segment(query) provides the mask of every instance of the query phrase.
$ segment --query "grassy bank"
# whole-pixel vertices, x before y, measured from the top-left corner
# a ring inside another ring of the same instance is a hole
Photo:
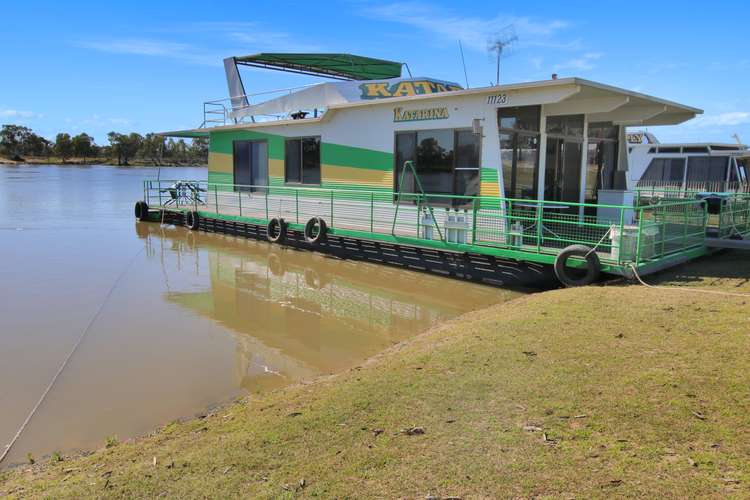
[[[618,285],[554,291],[530,296],[456,319],[384,354],[352,371],[314,383],[283,389],[194,421],[170,424],[150,437],[101,449],[91,455],[6,471],[0,478],[0,495],[74,497],[85,495],[202,497],[305,496],[375,497],[476,496],[631,496],[668,497],[750,495],[750,442],[744,434],[750,426],[748,382],[750,378],[750,302],[749,298],[648,289],[637,285]],[[750,257],[725,253],[658,277],[660,282],[750,294]]]
[[[26,157],[21,161],[15,161],[4,157],[0,157],[0,165],[97,165],[120,166],[117,162],[117,158],[79,158],[75,157],[71,158],[66,158],[64,162],[60,157],[49,156],[51,157]],[[161,163],[146,159],[132,159],[126,167],[153,166],[167,167],[178,166],[206,166],[206,164],[173,161],[168,163]]]

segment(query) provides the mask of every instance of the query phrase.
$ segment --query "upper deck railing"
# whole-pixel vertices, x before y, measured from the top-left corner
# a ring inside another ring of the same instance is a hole
[[[293,110],[287,113],[275,115],[259,114],[252,115],[243,113],[253,106],[274,98],[288,95],[317,84],[277,89],[250,94],[245,94],[231,97],[205,101],[203,105],[203,121],[200,128],[207,128],[249,121],[254,122],[259,121],[285,119],[290,118],[292,113],[303,112],[309,114],[316,114],[316,110]],[[322,105],[317,111],[318,117],[325,111]]]

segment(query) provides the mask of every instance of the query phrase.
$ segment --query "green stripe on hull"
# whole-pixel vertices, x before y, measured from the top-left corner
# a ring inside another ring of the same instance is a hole
[[[497,183],[499,179],[497,170],[493,168],[480,168],[480,178],[481,182],[493,182]]]
[[[321,163],[332,165],[383,171],[391,171],[393,168],[393,154],[374,150],[328,143],[321,144]]]
[[[284,160],[284,137],[279,135],[270,134],[247,130],[242,130],[236,131],[219,132],[212,132],[209,147],[210,152],[233,155],[233,141],[244,140],[266,140],[268,143],[268,150],[269,158]]]

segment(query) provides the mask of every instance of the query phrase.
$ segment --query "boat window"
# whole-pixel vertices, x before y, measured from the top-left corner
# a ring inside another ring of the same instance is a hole
[[[586,203],[596,203],[598,199],[598,190],[612,189],[614,185],[614,177],[617,170],[619,127],[608,122],[600,122],[598,123],[590,123],[588,130],[589,141],[587,155],[587,163],[585,197]]]
[[[747,182],[749,178],[750,170],[748,163],[750,163],[750,161],[746,159],[738,159],[737,164],[740,182]]]
[[[513,133],[500,133],[500,139],[501,155],[505,196],[509,198],[520,199],[537,199],[538,162],[538,152],[539,138],[537,134]]]
[[[649,154],[653,154],[657,152],[657,148],[653,147],[651,148],[650,148],[648,152]]]
[[[315,137],[309,138],[286,139],[285,144],[285,182],[290,183],[313,184],[320,185],[320,138]]]
[[[680,153],[681,148],[679,147],[659,147],[658,150],[659,153]]]
[[[592,139],[603,139],[618,140],[619,132],[619,126],[615,125],[610,122],[595,122],[589,123],[588,130],[588,137]]]
[[[729,163],[729,181],[732,182],[736,183],[738,180],[738,175],[737,166],[735,160],[736,159],[730,158]]]
[[[641,180],[648,181],[652,181],[676,183],[682,183],[684,174],[685,159],[681,158],[654,158],[651,162],[641,178]]]
[[[500,128],[499,138],[500,142],[502,171],[505,194],[507,198],[522,199],[537,199],[539,131],[539,107],[535,107],[504,108],[498,109],[498,121]],[[521,128],[514,126],[519,121],[518,116],[527,116],[533,115],[531,119],[535,126],[531,127]]]
[[[411,132],[398,132],[396,136],[394,180],[394,190],[409,193],[419,192],[413,177],[408,171],[404,178],[404,187],[400,185],[404,162],[408,160],[413,161],[420,183],[427,194],[441,194],[461,196],[479,196],[480,136],[469,130],[440,129]],[[458,206],[468,201],[457,199],[451,203]],[[432,199],[440,203],[451,204],[450,200]]]
[[[540,106],[527,106],[523,107],[500,108],[498,111],[498,124],[501,129],[537,132],[540,130]]]
[[[708,148],[704,146],[705,147],[683,147],[683,153],[708,153]]]
[[[583,115],[564,115],[562,116],[548,116],[546,123],[546,132],[551,135],[571,137],[572,138],[583,138],[583,129],[584,119]]]
[[[716,151],[736,151],[740,150],[741,146],[725,145],[712,145],[711,144],[710,149]]]
[[[726,178],[727,157],[696,156],[688,158],[687,182],[724,181]]]

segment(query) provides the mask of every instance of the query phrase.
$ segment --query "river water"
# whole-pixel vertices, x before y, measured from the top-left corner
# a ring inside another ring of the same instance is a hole
[[[25,460],[28,452],[38,458],[51,452],[101,447],[108,436],[131,438],[178,418],[188,417],[233,398],[344,370],[440,321],[519,296],[514,292],[371,264],[335,260],[318,254],[287,249],[265,243],[190,231],[156,223],[137,223],[133,217],[132,204],[142,197],[142,179],[157,177],[156,168],[45,166],[0,167],[0,452],[10,441],[83,332],[90,326],[84,339],[11,452],[4,465]],[[162,168],[162,178],[206,179],[206,169],[195,168]]]

